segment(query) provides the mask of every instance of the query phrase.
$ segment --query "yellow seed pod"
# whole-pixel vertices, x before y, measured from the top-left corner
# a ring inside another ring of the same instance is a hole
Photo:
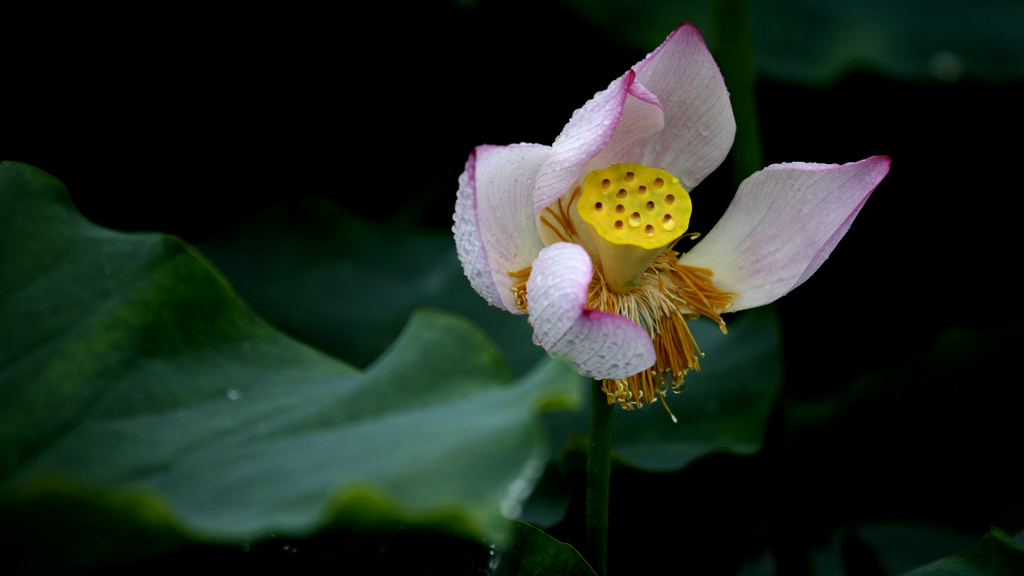
[[[664,248],[680,237],[687,229],[692,208],[689,196],[676,177],[666,171],[630,163],[622,163],[592,172],[585,177],[577,209],[582,220],[590,225],[604,239],[616,245],[631,245],[650,250]]]

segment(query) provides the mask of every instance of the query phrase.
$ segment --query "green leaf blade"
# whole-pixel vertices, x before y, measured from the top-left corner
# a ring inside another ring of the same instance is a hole
[[[303,537],[329,526],[377,526],[400,522],[496,541],[504,540],[548,457],[549,448],[539,412],[580,404],[581,378],[563,365],[548,360],[514,382],[494,344],[467,322],[440,312],[418,311],[393,346],[363,373],[279,333],[256,317],[200,255],[177,239],[155,234],[124,234],[95,227],[77,214],[63,185],[28,165],[0,163],[0,262],[7,264],[0,294],[0,334],[5,345],[0,360],[0,538],[21,567],[49,570],[121,561],[189,542],[242,543],[277,533]]]

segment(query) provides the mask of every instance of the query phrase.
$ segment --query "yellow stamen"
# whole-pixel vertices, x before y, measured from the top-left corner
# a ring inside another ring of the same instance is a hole
[[[660,397],[663,405],[668,413],[672,419],[673,423],[678,423],[678,419],[674,415],[668,405],[666,401],[663,393],[658,389],[658,397]]]
[[[552,224],[548,219],[543,216],[539,216],[540,223],[547,227],[557,236],[560,241],[578,243],[580,242],[580,238],[567,207],[572,205],[572,203],[582,190],[577,186],[571,195],[567,206],[564,207],[562,197],[557,200],[557,212],[550,206],[544,209],[554,220],[556,224]]]
[[[511,286],[511,290],[514,296],[516,305],[522,312],[527,313],[527,303],[528,305],[526,286],[532,271],[532,265],[519,271],[508,271],[508,275],[513,278],[521,278],[521,280]]]

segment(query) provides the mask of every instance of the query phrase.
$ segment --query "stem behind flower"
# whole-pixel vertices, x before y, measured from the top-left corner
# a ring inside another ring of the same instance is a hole
[[[611,450],[613,411],[614,405],[608,403],[607,396],[598,380],[591,384],[589,449],[587,461],[586,492],[586,521],[587,557],[598,576],[604,576],[607,572],[608,509],[611,460]]]

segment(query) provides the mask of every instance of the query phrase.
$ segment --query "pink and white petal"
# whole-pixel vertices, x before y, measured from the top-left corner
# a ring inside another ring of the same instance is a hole
[[[890,159],[885,156],[874,156],[861,161],[842,165],[799,163],[773,165],[752,175],[741,184],[733,201],[722,218],[698,245],[679,259],[682,264],[712,269],[716,287],[737,294],[731,311],[757,307],[774,301],[798,286],[813,274],[829,255],[846,232],[871,193],[889,171]]]
[[[656,96],[640,83],[635,81],[629,87],[620,118],[612,138],[602,151],[587,163],[580,175],[584,176],[595,170],[606,168],[614,163],[637,162],[634,152],[653,135],[661,131],[664,126],[664,111]]]
[[[652,341],[646,331],[635,323],[617,314],[585,309],[593,271],[590,255],[582,248],[574,243],[555,243],[543,249],[535,261],[527,287],[529,316],[534,329],[534,340],[539,343],[553,356],[570,362],[579,373],[592,378],[621,379],[651,367],[656,359]]]
[[[548,146],[523,144],[507,146],[479,146],[472,152],[460,177],[453,226],[458,256],[473,288],[491,304],[517,314],[523,313],[517,306],[510,287],[519,279],[512,279],[507,273],[527,268],[544,246],[538,235],[534,220],[532,193],[537,172],[552,151]]]
[[[643,86],[636,86],[634,72],[630,71],[611,83],[608,88],[598,93],[581,108],[577,110],[552,145],[552,154],[539,173],[534,198],[534,212],[539,213],[563,195],[579,177],[586,174],[589,163],[600,155],[606,148],[610,148],[608,153],[601,156],[604,168],[617,160],[614,155],[619,152],[633,149],[663,127],[663,112],[657,98]]]
[[[656,95],[665,112],[665,129],[651,137],[633,155],[638,163],[667,170],[679,178],[685,189],[691,191],[722,163],[733,143],[736,127],[728,92],[721,73],[698,30],[692,24],[683,24],[660,46],[634,67],[637,80]]]
[[[567,359],[581,375],[597,379],[621,379],[638,373],[654,365],[656,356],[650,336],[634,322],[617,314],[595,310],[587,309],[557,345],[547,350],[550,354]]]

